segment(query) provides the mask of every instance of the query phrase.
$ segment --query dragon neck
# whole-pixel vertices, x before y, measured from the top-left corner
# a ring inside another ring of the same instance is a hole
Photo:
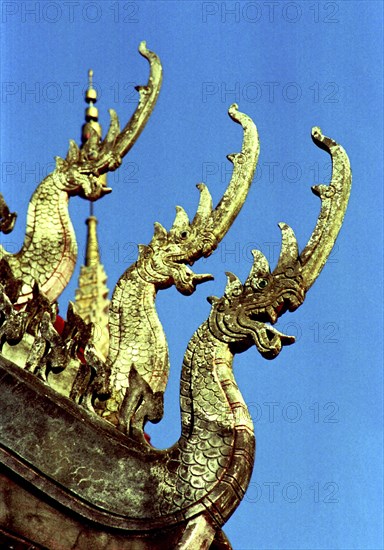
[[[168,349],[164,332],[156,310],[155,303],[157,291],[156,286],[142,278],[135,263],[125,272],[116,285],[111,302],[109,315],[110,337],[110,345],[108,357],[108,361],[111,367],[111,376],[112,385],[120,392],[128,387],[128,375],[133,365],[151,387],[154,392],[164,391],[169,367]],[[118,375],[120,382],[116,379]]]
[[[15,277],[22,279],[25,283],[19,302],[24,304],[30,296],[32,287],[35,281],[39,284],[40,290],[45,293],[52,302],[56,300],[67,285],[71,277],[75,267],[77,256],[77,245],[74,230],[68,213],[68,194],[63,188],[60,176],[55,171],[43,180],[34,193],[28,207],[26,232],[24,242],[20,251],[13,255],[6,256]]]
[[[229,436],[234,436],[235,430],[244,429],[253,437],[253,425],[245,403],[233,376],[233,353],[228,344],[220,340],[210,331],[208,322],[204,322],[192,338],[189,344],[184,358],[181,383],[182,438],[207,437],[206,430],[214,430],[215,434],[223,439]]]
[[[179,441],[167,451],[147,450],[152,460],[142,468],[141,477],[147,479],[147,484],[154,487],[156,498],[145,504],[147,513],[164,521],[182,511],[190,517],[200,512],[202,505],[216,523],[221,526],[238,505],[243,497],[251,476],[254,462],[254,433],[251,419],[232,373],[233,354],[230,345],[222,341],[219,334],[214,333],[206,320],[190,340],[184,359],[181,380],[180,399],[182,422],[182,432]],[[112,398],[107,402],[107,408],[101,415],[110,418],[121,405],[125,395],[130,395],[130,377],[134,368],[151,388],[153,392],[164,391],[169,369],[169,362],[166,340],[155,307],[156,285],[145,281],[135,264],[124,273],[115,288],[110,309],[110,347],[108,360],[111,371]]]
[[[170,464],[178,463],[178,467],[174,469],[174,478],[162,487],[163,513],[173,513],[178,509],[187,509],[190,516],[201,509],[202,504],[215,522],[222,525],[237,507],[243,497],[248,485],[253,470],[255,439],[251,418],[233,376],[232,370],[233,354],[228,344],[217,339],[209,329],[208,322],[204,322],[193,336],[188,346],[184,360],[181,380],[180,399],[182,418],[182,433],[179,441],[169,452]]]

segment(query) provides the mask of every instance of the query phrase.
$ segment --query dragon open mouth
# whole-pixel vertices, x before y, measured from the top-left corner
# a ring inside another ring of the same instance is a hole
[[[271,305],[264,307],[254,309],[249,317],[253,320],[267,323],[271,323],[272,325],[276,323],[279,317],[288,311],[293,311],[299,307],[303,301],[304,298],[297,295],[291,292],[285,293],[278,297]]]
[[[295,337],[284,334],[272,326],[276,323],[279,317],[288,310],[292,311],[298,307],[301,303],[300,298],[293,293],[289,292],[283,294],[277,298],[273,304],[263,308],[255,308],[247,315],[253,326],[251,332],[255,344],[258,350],[264,358],[271,359],[275,358],[280,352],[283,346],[290,345],[295,342]]]

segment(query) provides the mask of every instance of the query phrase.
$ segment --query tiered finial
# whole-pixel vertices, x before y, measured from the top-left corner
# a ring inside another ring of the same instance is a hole
[[[93,86],[93,71],[91,68],[88,72],[88,78],[89,80],[88,87],[85,94],[85,100],[89,105],[85,111],[85,116],[86,122],[82,128],[82,144],[84,145],[91,135],[90,130],[90,126],[96,131],[101,139],[102,132],[101,127],[98,121],[98,108],[94,105],[97,101],[97,90]]]

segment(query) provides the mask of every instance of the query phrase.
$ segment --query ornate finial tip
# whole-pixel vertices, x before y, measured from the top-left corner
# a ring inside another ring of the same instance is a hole
[[[85,93],[85,99],[87,103],[91,103],[92,104],[96,102],[97,100],[97,92],[95,88],[94,90],[93,83],[93,74],[94,74],[92,69],[89,69],[88,74],[88,87]],[[96,116],[96,119],[98,115],[97,110],[96,112],[91,114],[92,117]]]

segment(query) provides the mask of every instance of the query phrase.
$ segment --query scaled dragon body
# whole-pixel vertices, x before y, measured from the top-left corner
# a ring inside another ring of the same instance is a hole
[[[68,212],[68,201],[71,196],[78,195],[89,200],[94,201],[111,191],[99,176],[119,167],[123,157],[133,145],[143,129],[153,109],[160,89],[162,74],[160,60],[154,53],[146,49],[145,42],[141,42],[139,51],[150,63],[150,75],[148,84],[137,88],[140,93],[140,99],[138,107],[121,133],[116,113],[111,110],[111,124],[107,135],[101,143],[98,133],[90,128],[89,139],[80,150],[72,140],[66,160],[56,157],[56,169],[42,181],[31,198],[28,209],[26,233],[24,243],[20,251],[13,255],[0,248],[0,257],[5,256],[15,277],[21,279],[24,283],[18,304],[25,304],[32,295],[32,289],[35,282],[52,302],[56,300],[68,283],[74,270],[77,257],[77,246],[75,234]],[[11,214],[0,195],[1,230],[6,233],[12,230],[15,216]]]
[[[178,291],[186,295],[192,294],[198,284],[211,279],[210,275],[196,275],[186,264],[192,264],[201,257],[210,255],[230,228],[245,200],[252,181],[259,153],[259,141],[256,127],[250,118],[237,110],[237,105],[232,105],[228,112],[233,120],[242,125],[244,132],[242,152],[227,156],[234,165],[233,175],[224,196],[216,208],[212,210],[212,199],[208,190],[202,183],[198,185],[201,195],[195,219],[190,223],[187,215],[181,207],[177,207],[177,213],[172,229],[168,233],[159,223],[155,223],[155,234],[149,246],[139,246],[139,259],[121,277],[114,291],[109,313],[110,346],[106,367],[111,370],[112,397],[106,404],[102,414],[118,425],[122,430],[132,434],[136,430],[142,431],[146,419],[157,422],[163,417],[163,396],[168,378],[169,368],[168,350],[165,335],[156,310],[155,303],[157,291],[175,285]]]
[[[41,490],[84,518],[75,525],[72,518],[55,520],[70,526],[77,541],[84,541],[84,549],[88,540],[95,540],[94,548],[101,548],[93,537],[92,523],[96,521],[103,534],[102,543],[119,541],[120,548],[154,549],[173,548],[180,550],[231,548],[220,529],[240,502],[249,483],[254,461],[254,433],[250,416],[234,378],[232,369],[233,357],[255,345],[262,356],[273,360],[285,345],[293,344],[294,338],[281,333],[271,326],[287,311],[295,311],[303,302],[307,291],[320,273],[332,248],[342,223],[350,192],[351,176],[348,159],[343,149],[315,128],[312,135],[316,143],[331,153],[333,162],[333,177],[330,185],[320,185],[313,189],[322,199],[321,212],[309,242],[299,256],[297,241],[291,228],[281,222],[282,246],[278,263],[272,274],[265,256],[253,250],[254,262],[250,273],[244,285],[234,274],[227,273],[227,284],[223,298],[210,297],[212,306],[209,318],[200,327],[189,342],[183,363],[180,394],[182,432],[179,441],[164,452],[128,438],[100,419],[80,409],[63,397],[57,406],[49,390],[29,379],[29,373],[11,368],[4,380],[3,399],[15,403],[17,414],[9,406],[4,409],[3,442],[7,450],[6,464]],[[14,392],[10,376],[19,376],[31,397],[19,408],[20,392]],[[57,540],[58,525],[45,522],[45,528],[53,540]],[[29,523],[19,520],[18,526],[23,524],[23,535],[29,536]],[[27,433],[23,441],[25,415],[30,415]],[[43,423],[46,445],[39,445]],[[83,444],[74,446],[73,434]],[[30,474],[32,464],[40,475]],[[47,397],[51,408],[46,414]]]

